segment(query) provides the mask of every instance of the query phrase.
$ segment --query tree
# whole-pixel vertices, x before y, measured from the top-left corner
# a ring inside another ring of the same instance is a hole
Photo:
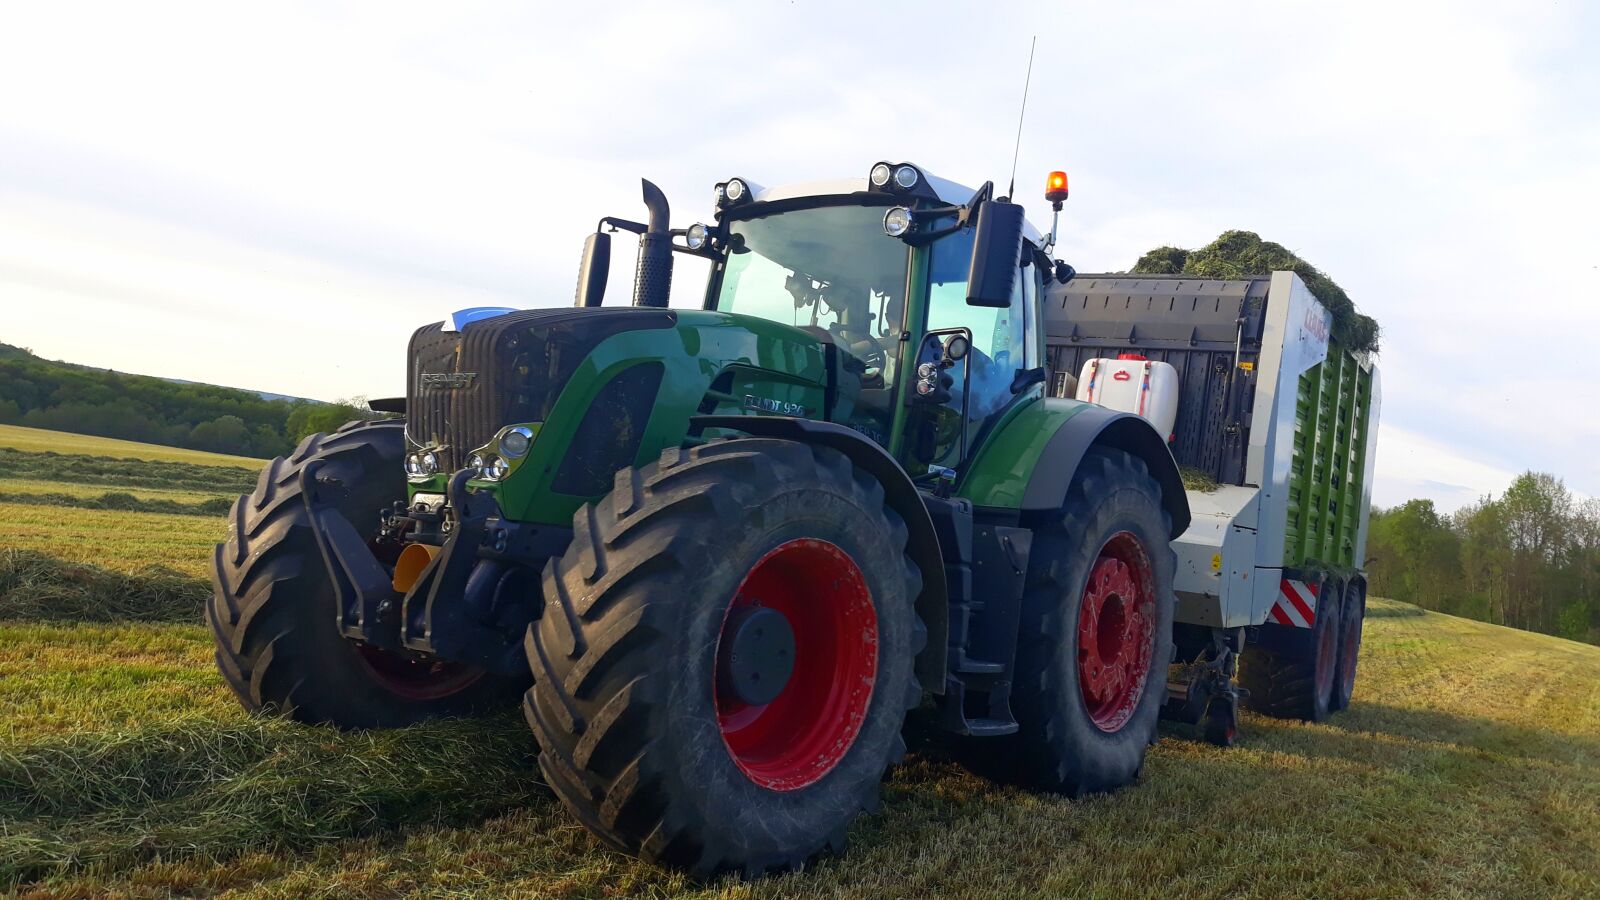
[[[1462,586],[1460,582],[1460,543],[1448,520],[1439,514],[1431,500],[1416,499],[1388,511],[1375,510],[1370,519],[1368,548],[1370,580],[1373,592],[1441,611],[1454,612],[1462,605]]]
[[[287,418],[285,431],[293,442],[297,443],[310,434],[321,432],[331,432],[349,421],[380,419],[383,415],[370,409],[365,397],[358,397],[338,400],[328,404],[315,404],[305,403],[297,404]]]
[[[236,416],[225,415],[211,421],[196,425],[191,432],[189,438],[191,446],[214,452],[234,454],[249,454],[253,449],[250,432],[244,420]]]

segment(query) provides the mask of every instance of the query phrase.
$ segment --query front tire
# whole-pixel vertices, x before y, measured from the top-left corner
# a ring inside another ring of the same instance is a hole
[[[1157,733],[1157,719],[1166,694],[1165,672],[1173,654],[1172,629],[1175,556],[1170,546],[1170,519],[1161,502],[1160,488],[1141,459],[1120,451],[1093,447],[1081,462],[1059,516],[1034,532],[1028,587],[1024,593],[1012,707],[1021,729],[1005,742],[1009,745],[988,769],[1030,787],[1077,796],[1114,791],[1135,781]]]
[[[331,723],[343,728],[395,727],[435,717],[468,714],[512,702],[518,685],[457,664],[419,660],[350,642],[338,632],[334,590],[315,541],[301,490],[301,472],[312,463],[322,463],[317,476],[344,496],[335,506],[357,528],[376,524],[381,510],[406,496],[402,462],[405,444],[403,423],[395,420],[349,423],[333,433],[307,437],[288,458],[276,458],[263,470],[252,494],[238,498],[231,510],[227,539],[215,547],[212,562],[213,594],[206,606],[206,618],[214,636],[218,669],[243,705],[251,711],[273,710],[307,723]]]
[[[881,775],[905,752],[900,730],[907,710],[921,698],[912,664],[926,637],[914,609],[921,577],[906,553],[908,529],[885,503],[881,485],[837,450],[753,437],[664,452],[659,462],[618,473],[613,493],[576,513],[572,547],[545,569],[545,612],[529,629],[526,645],[534,680],[523,709],[541,748],[540,767],[557,796],[591,831],[615,848],[704,876],[731,869],[749,875],[799,867],[822,849],[842,851],[846,829],[858,813],[877,808]]]

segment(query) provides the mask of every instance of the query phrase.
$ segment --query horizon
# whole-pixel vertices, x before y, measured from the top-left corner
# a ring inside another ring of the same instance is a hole
[[[1401,7],[1250,4],[1223,16],[1175,3],[1157,12],[1044,6],[1015,14],[1014,34],[975,27],[995,14],[926,7],[885,19],[909,45],[938,46],[956,29],[970,65],[929,63],[912,70],[868,28],[837,28],[794,8],[637,9],[602,21],[581,11],[467,9],[451,18],[292,6],[256,16],[197,4],[179,16],[106,6],[88,17],[57,7],[18,11],[0,45],[0,289],[11,315],[0,339],[53,359],[127,372],[321,400],[397,394],[409,331],[466,305],[569,305],[582,238],[599,216],[638,214],[637,178],[650,177],[668,193],[677,226],[710,216],[709,185],[736,173],[766,184],[860,175],[877,158],[911,159],[956,182],[1004,181],[1009,171],[1031,32],[1040,32],[1016,181],[1036,224],[1049,216],[1039,194],[1046,171],[1065,168],[1073,181],[1057,254],[1082,271],[1123,271],[1156,246],[1199,247],[1235,227],[1282,244],[1328,274],[1383,326],[1383,395],[1374,504],[1425,496],[1447,511],[1504,488],[1523,469],[1554,473],[1580,495],[1600,496],[1600,419],[1584,409],[1600,397],[1600,374],[1549,335],[1600,333],[1600,248],[1586,210],[1600,200],[1600,74],[1582,39],[1600,32],[1597,10],[1432,3]],[[697,305],[698,267],[678,262],[673,305]],[[631,281],[632,245],[623,241],[613,254],[613,296]]]

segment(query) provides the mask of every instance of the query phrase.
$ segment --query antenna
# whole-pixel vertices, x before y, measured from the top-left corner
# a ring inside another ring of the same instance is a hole
[[[1035,34],[1030,40],[1030,51],[1025,79],[1025,83],[1018,123],[1012,170],[1007,195],[1008,199],[1014,198],[1015,180],[1015,174],[1020,151],[1020,144],[1028,94],[1031,83],[1031,70],[1037,38]]]

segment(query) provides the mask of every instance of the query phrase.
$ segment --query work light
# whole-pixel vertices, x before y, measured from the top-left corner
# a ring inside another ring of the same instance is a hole
[[[695,223],[686,229],[684,237],[686,246],[691,250],[700,250],[706,245],[709,235],[709,231],[706,225],[699,223]]]
[[[891,237],[900,237],[912,229],[914,222],[912,211],[906,207],[893,207],[886,212],[883,221],[884,233]]]
[[[870,180],[873,185],[877,187],[882,187],[886,186],[891,176],[891,171],[889,166],[884,163],[879,163],[872,168],[870,174]]]

